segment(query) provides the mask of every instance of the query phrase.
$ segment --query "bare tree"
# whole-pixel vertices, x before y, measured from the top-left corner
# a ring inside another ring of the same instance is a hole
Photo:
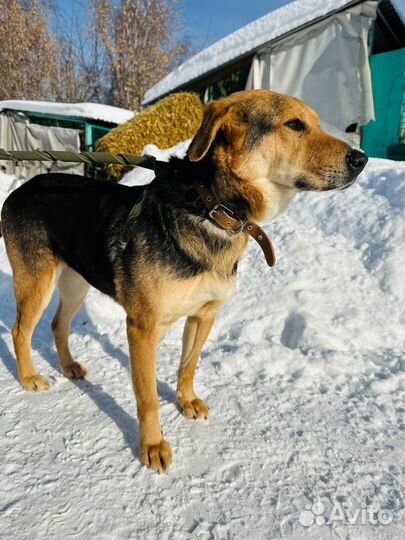
[[[106,79],[104,60],[105,55],[99,34],[95,31],[94,22],[90,19],[88,9],[82,6],[77,9],[72,8],[71,15],[54,7],[53,26],[59,48],[56,60],[57,70],[57,76],[52,83],[53,94],[56,100],[66,102],[82,101],[101,102],[105,97],[105,89],[103,84]]]
[[[90,0],[71,16],[70,21],[61,13],[55,15],[53,0],[0,0],[0,99],[53,99],[66,102],[81,101],[103,102],[132,109],[140,109],[144,92],[183,59],[188,49],[188,42],[181,35],[181,14],[179,10],[182,0]],[[53,16],[55,22],[50,30],[49,22]]]
[[[39,0],[31,0],[31,2],[20,2],[16,0],[0,0],[0,99],[44,99],[51,97],[52,91],[50,83],[56,73],[56,65],[54,60],[57,55],[58,47],[55,40],[50,33],[45,12]]]
[[[104,49],[108,78],[105,84],[107,103],[132,109],[139,109],[145,92],[149,88],[167,73],[185,57],[188,49],[187,39],[177,37],[181,30],[181,19],[179,8],[182,0],[90,0],[92,17],[95,24],[91,31],[100,37]]]

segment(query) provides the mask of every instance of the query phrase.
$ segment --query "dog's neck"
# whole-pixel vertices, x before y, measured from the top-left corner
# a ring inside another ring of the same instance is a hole
[[[229,167],[224,164],[216,165],[210,157],[198,162],[191,162],[186,155],[185,159],[172,158],[171,163],[175,176],[179,178],[181,185],[185,185],[191,188],[195,182],[201,182],[211,191],[215,200],[226,205],[236,213],[242,215],[251,220],[261,224],[273,220],[283,212],[296,194],[296,190],[289,189],[270,182],[266,177],[247,181],[239,176]]]
[[[181,229],[180,222],[194,238],[192,245],[194,259],[198,251],[201,256],[210,251],[210,266],[215,267],[220,273],[228,275],[233,272],[234,265],[246,247],[248,236],[253,237],[262,249],[269,266],[273,266],[275,262],[274,249],[266,232],[255,223],[255,216],[264,214],[266,200],[259,187],[239,177],[227,167],[213,166],[211,161],[191,162],[187,157],[183,160],[176,158],[171,160],[168,167],[164,167],[147,190],[152,198],[159,201],[177,222],[176,231]],[[176,238],[179,246],[185,253],[189,251],[190,243],[184,243],[181,234]],[[212,263],[218,258],[223,261],[218,265]],[[225,254],[228,254],[227,260],[223,260]],[[200,245],[201,249],[194,250]]]

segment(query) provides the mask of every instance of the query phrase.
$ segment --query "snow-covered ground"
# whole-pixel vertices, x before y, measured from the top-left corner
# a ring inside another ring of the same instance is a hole
[[[55,297],[33,336],[33,355],[39,370],[53,381],[49,393],[28,394],[18,385],[10,332],[15,313],[10,268],[0,240],[0,535],[8,539],[227,539],[403,539],[405,534],[405,387],[404,326],[405,322],[404,253],[405,164],[372,159],[356,184],[345,192],[300,195],[282,218],[267,227],[276,246],[279,264],[269,271],[258,248],[253,244],[241,266],[237,293],[222,312],[204,350],[197,376],[197,391],[210,404],[212,415],[207,422],[185,420],[177,409],[174,389],[181,342],[181,324],[176,325],[161,343],[158,372],[162,426],[174,452],[174,465],[168,476],[158,476],[140,465],[138,458],[138,429],[133,395],[129,380],[124,317],[121,308],[93,289],[74,323],[71,343],[75,356],[90,368],[87,381],[72,383],[60,375],[49,326],[57,301]],[[0,204],[13,184],[5,175],[0,176]],[[126,182],[144,182],[149,173],[137,170]]]

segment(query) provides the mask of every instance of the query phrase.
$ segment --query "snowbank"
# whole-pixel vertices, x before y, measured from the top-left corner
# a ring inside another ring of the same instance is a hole
[[[129,110],[107,105],[95,103],[59,103],[40,101],[8,100],[0,101],[0,110],[7,109],[22,111],[43,113],[77,117],[88,119],[99,120],[116,124],[120,124],[130,119],[134,116],[134,112]]]
[[[175,326],[161,344],[158,373],[163,431],[174,449],[174,468],[168,476],[159,477],[141,466],[137,457],[138,428],[135,418],[135,404],[129,380],[124,315],[120,307],[93,289],[74,322],[71,344],[74,355],[89,367],[88,381],[72,384],[60,375],[49,326],[56,304],[55,298],[34,335],[34,359],[39,368],[54,383],[48,394],[34,395],[23,392],[18,384],[10,331],[15,315],[10,269],[0,240],[0,511],[3,536],[18,539],[26,537],[48,539],[69,537],[106,539],[139,538],[219,539],[232,538],[279,539],[341,538],[402,539],[405,516],[405,387],[404,324],[405,318],[404,265],[405,164],[372,158],[356,184],[345,192],[299,195],[282,218],[267,227],[276,248],[279,262],[273,271],[268,269],[259,249],[253,242],[240,268],[238,291],[220,315],[204,350],[196,381],[197,392],[210,403],[212,416],[207,423],[185,420],[177,410],[174,389],[181,342],[181,323]],[[353,524],[336,520],[330,526],[324,523],[336,503],[346,512],[353,512],[364,504],[375,515],[383,509],[393,521],[385,525],[359,519]],[[148,171],[137,171],[124,178],[129,184],[148,182]],[[0,193],[3,198],[14,180],[0,175]],[[146,150],[163,160],[169,154],[150,147]],[[187,142],[175,150],[184,154]],[[318,499],[321,505],[310,507]]]

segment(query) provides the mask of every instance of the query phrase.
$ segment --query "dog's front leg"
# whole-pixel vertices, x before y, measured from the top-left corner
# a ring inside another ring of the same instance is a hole
[[[144,321],[139,321],[127,316],[127,331],[129,346],[131,370],[131,376],[137,403],[137,408],[140,431],[140,453],[142,463],[159,472],[166,472],[172,462],[172,452],[170,446],[163,438],[158,415],[159,403],[156,380],[156,358],[158,339],[158,330],[154,324],[149,324]]]
[[[206,419],[209,414],[209,408],[205,402],[196,396],[193,383],[196,368],[202,348],[212,328],[217,313],[222,304],[219,302],[209,302],[204,306],[194,315],[187,318],[183,334],[183,345],[180,365],[178,373],[177,394],[178,400],[183,412],[186,417]]]

